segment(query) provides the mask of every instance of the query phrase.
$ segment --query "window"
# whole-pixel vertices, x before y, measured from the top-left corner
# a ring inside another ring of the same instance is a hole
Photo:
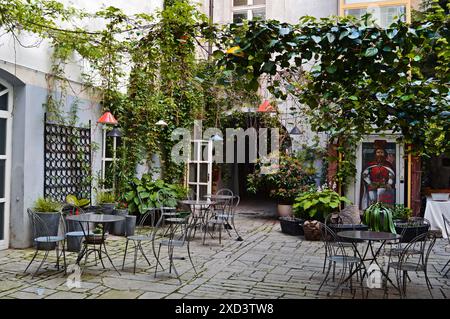
[[[340,0],[340,12],[341,16],[345,16],[350,15],[359,18],[369,12],[375,20],[378,25],[385,28],[400,18],[404,21],[410,21],[411,8],[409,0],[392,0],[388,1],[384,0]]]
[[[107,191],[112,191],[114,188],[114,174],[118,164],[115,151],[121,144],[121,139],[107,136],[107,129],[105,126],[103,129],[102,152],[102,161],[101,182],[101,186],[102,190]]]
[[[266,10],[265,6],[266,2],[265,0],[233,0],[233,22],[237,23],[243,20],[251,20],[257,18],[261,19],[265,19],[266,15]]]

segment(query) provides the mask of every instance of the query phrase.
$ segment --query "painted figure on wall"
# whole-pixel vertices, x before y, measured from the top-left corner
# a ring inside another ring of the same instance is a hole
[[[391,143],[394,147],[390,152],[387,152],[387,142],[384,140],[375,140],[372,146],[368,143],[363,143],[363,159],[362,182],[363,182],[361,195],[361,209],[365,209],[372,204],[377,202],[381,202],[394,205],[396,200],[395,192],[396,178],[395,167],[395,143]],[[372,155],[372,160],[368,161],[366,158]]]

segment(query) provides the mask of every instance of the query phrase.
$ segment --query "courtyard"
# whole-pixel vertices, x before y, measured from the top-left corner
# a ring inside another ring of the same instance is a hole
[[[199,234],[191,243],[192,255],[198,274],[195,274],[188,260],[175,260],[175,264],[180,274],[181,285],[173,274],[167,272],[167,258],[162,258],[161,262],[166,271],[159,269],[155,279],[154,270],[155,260],[152,255],[150,242],[144,248],[153,267],[149,267],[143,257],[138,255],[136,274],[133,274],[132,254],[129,253],[123,272],[121,268],[125,242],[124,237],[108,236],[107,246],[113,261],[120,271],[120,277],[105,259],[105,270],[100,263],[96,266],[92,255],[82,273],[80,288],[69,288],[67,284],[69,273],[66,277],[63,271],[56,272],[54,255],[49,257],[48,262],[33,280],[31,275],[38,263],[34,263],[25,275],[23,271],[34,253],[34,249],[8,249],[0,252],[0,298],[35,299],[226,299],[299,299],[362,298],[358,283],[354,283],[356,290],[355,295],[345,286],[332,295],[336,282],[328,281],[317,295],[318,288],[324,276],[322,272],[324,253],[323,242],[306,241],[301,237],[282,234],[278,220],[273,216],[273,208],[269,203],[257,204],[243,204],[238,210],[236,224],[244,241],[237,241],[225,234],[221,246],[216,238],[208,238],[203,246]],[[448,299],[450,295],[450,278],[443,276],[440,271],[448,259],[449,249],[447,240],[439,238],[434,247],[429,260],[429,276],[433,286],[432,293],[434,299]],[[422,273],[410,272],[411,282],[407,282],[407,298],[416,299],[431,299]],[[368,299],[399,299],[398,291],[388,284],[387,296],[382,289],[368,289],[364,281],[365,290]],[[67,253],[68,265],[75,264],[76,253]],[[181,249],[174,254],[186,255],[185,249]]]

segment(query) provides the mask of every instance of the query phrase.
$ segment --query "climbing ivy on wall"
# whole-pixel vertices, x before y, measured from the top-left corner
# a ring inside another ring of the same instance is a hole
[[[27,32],[50,41],[53,47],[52,66],[51,73],[48,77],[48,98],[45,106],[54,121],[67,122],[67,115],[61,110],[67,95],[67,82],[64,72],[65,66],[74,54],[85,61],[87,68],[83,78],[84,86],[93,88],[100,101],[104,111],[111,111],[118,119],[123,136],[117,155],[119,159],[116,170],[119,192],[124,190],[129,179],[134,176],[136,164],[149,161],[152,154],[159,154],[162,164],[162,178],[169,182],[179,182],[183,174],[183,167],[170,161],[170,151],[175,142],[169,137],[175,127],[191,127],[195,119],[203,119],[207,125],[218,125],[224,111],[240,105],[259,103],[257,95],[246,90],[233,72],[228,72],[224,81],[211,61],[198,58],[206,41],[213,41],[217,30],[189,1],[181,0],[165,1],[164,10],[151,15],[143,13],[129,16],[115,7],[107,7],[93,13],[65,6],[57,1],[49,0],[0,0],[0,25],[20,43],[20,33]],[[80,21],[98,21],[103,28],[93,30],[78,27]],[[72,122],[76,117],[76,102],[69,115]],[[154,126],[159,119],[168,122],[168,127]],[[66,27],[60,26],[61,20]]]

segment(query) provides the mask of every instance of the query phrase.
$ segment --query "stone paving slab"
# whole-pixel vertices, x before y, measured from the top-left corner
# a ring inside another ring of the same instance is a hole
[[[22,273],[34,254],[34,249],[17,250],[13,249],[0,251],[0,298],[35,299],[191,299],[205,298],[240,299],[262,298],[305,299],[328,298],[345,299],[362,298],[360,286],[355,279],[354,286],[357,290],[353,293],[346,285],[333,294],[336,283],[331,280],[325,283],[319,293],[316,293],[324,277],[322,270],[324,258],[323,243],[306,241],[301,236],[291,236],[281,233],[280,225],[270,209],[253,209],[245,206],[238,211],[235,222],[244,241],[236,241],[237,235],[231,230],[231,239],[225,231],[220,246],[216,238],[207,238],[207,245],[203,245],[199,232],[191,243],[192,258],[197,271],[197,275],[188,260],[175,260],[175,266],[180,275],[181,284],[173,273],[168,272],[169,264],[166,251],[161,251],[163,270],[159,267],[156,278],[154,274],[156,264],[151,243],[144,243],[143,248],[150,261],[151,267],[139,253],[135,275],[133,272],[132,254],[128,255],[124,270],[121,270],[125,243],[124,237],[109,236],[107,243],[108,251],[115,265],[121,273],[120,277],[106,260],[104,270],[100,262],[95,263],[93,255],[82,268],[81,287],[68,287],[67,280],[72,273],[57,272],[54,266],[56,259],[53,255],[49,256],[49,262],[35,278],[30,277],[36,268],[38,261],[31,265],[28,274]],[[431,297],[426,286],[423,273],[410,273],[411,282],[407,282],[407,298],[422,298],[450,299],[450,278],[443,277],[440,271],[450,257],[450,251],[447,240],[438,239],[430,258],[429,277],[434,289]],[[363,290],[368,298],[379,299],[384,298],[395,299],[400,298],[397,290],[388,285],[387,294],[381,289]],[[69,265],[74,265],[77,255],[73,253],[67,253],[67,261]],[[187,257],[187,250],[178,248],[177,255]],[[394,274],[390,278],[395,281]]]

